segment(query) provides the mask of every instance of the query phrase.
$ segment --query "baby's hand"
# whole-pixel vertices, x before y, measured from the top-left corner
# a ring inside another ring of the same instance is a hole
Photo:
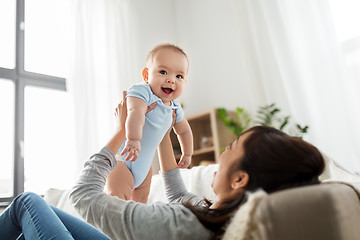
[[[189,166],[191,162],[191,155],[182,155],[180,160],[178,164],[178,167],[181,168],[185,168],[189,167]]]
[[[121,151],[121,155],[123,155],[126,153],[128,153],[127,157],[123,160],[127,161],[130,160],[130,161],[134,161],[137,159],[141,149],[141,145],[139,140],[131,140],[127,139],[125,145],[125,146],[122,152]]]

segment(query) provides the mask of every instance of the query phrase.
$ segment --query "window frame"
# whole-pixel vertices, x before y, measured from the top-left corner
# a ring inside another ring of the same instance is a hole
[[[13,191],[13,196],[6,198],[0,198],[0,206],[7,206],[16,196],[24,191],[24,155],[23,151],[24,139],[24,94],[26,86],[35,86],[55,90],[67,91],[66,84],[66,79],[59,77],[25,71],[24,66],[24,45],[25,28],[24,30],[25,22],[25,0],[16,0],[16,26],[15,67],[14,69],[9,69],[0,67],[0,78],[14,82],[15,90],[15,106],[14,117],[15,121],[14,138],[14,155],[13,162],[14,160]]]

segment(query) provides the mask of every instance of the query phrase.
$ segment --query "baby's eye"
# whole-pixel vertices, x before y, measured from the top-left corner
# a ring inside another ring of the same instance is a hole
[[[159,73],[163,75],[167,75],[167,72],[164,70],[160,70],[160,72]]]
[[[181,75],[177,75],[176,78],[181,79],[183,79],[183,76]]]

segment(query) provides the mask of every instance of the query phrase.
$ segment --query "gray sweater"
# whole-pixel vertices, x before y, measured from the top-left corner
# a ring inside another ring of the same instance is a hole
[[[152,204],[144,204],[131,201],[126,201],[104,193],[103,190],[107,176],[112,169],[116,167],[116,161],[114,156],[108,148],[104,147],[99,153],[95,154],[86,162],[78,180],[71,193],[70,198],[75,207],[79,213],[86,221],[102,231],[112,239],[155,239],[159,240],[166,239],[210,239],[213,234],[201,224],[195,215],[187,208],[180,203],[188,200],[195,204],[204,204],[203,198],[187,192],[180,174],[179,168],[162,174],[164,180],[166,195],[171,203],[164,203],[160,202]]]

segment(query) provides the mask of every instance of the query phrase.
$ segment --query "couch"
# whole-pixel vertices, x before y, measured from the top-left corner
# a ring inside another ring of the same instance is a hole
[[[360,176],[348,171],[326,156],[326,168],[320,179],[324,182],[319,185],[300,187],[267,194],[261,190],[249,194],[249,200],[235,215],[227,227],[223,239],[270,240],[323,240],[349,240],[360,239]],[[215,196],[210,186],[213,175],[217,168],[217,164],[206,167],[202,166],[181,170],[181,174],[189,191],[214,200]],[[45,200],[77,217],[81,218],[71,205],[68,199],[70,190],[49,189],[45,195]],[[167,201],[162,186],[162,178],[156,174],[153,178],[148,202]]]

